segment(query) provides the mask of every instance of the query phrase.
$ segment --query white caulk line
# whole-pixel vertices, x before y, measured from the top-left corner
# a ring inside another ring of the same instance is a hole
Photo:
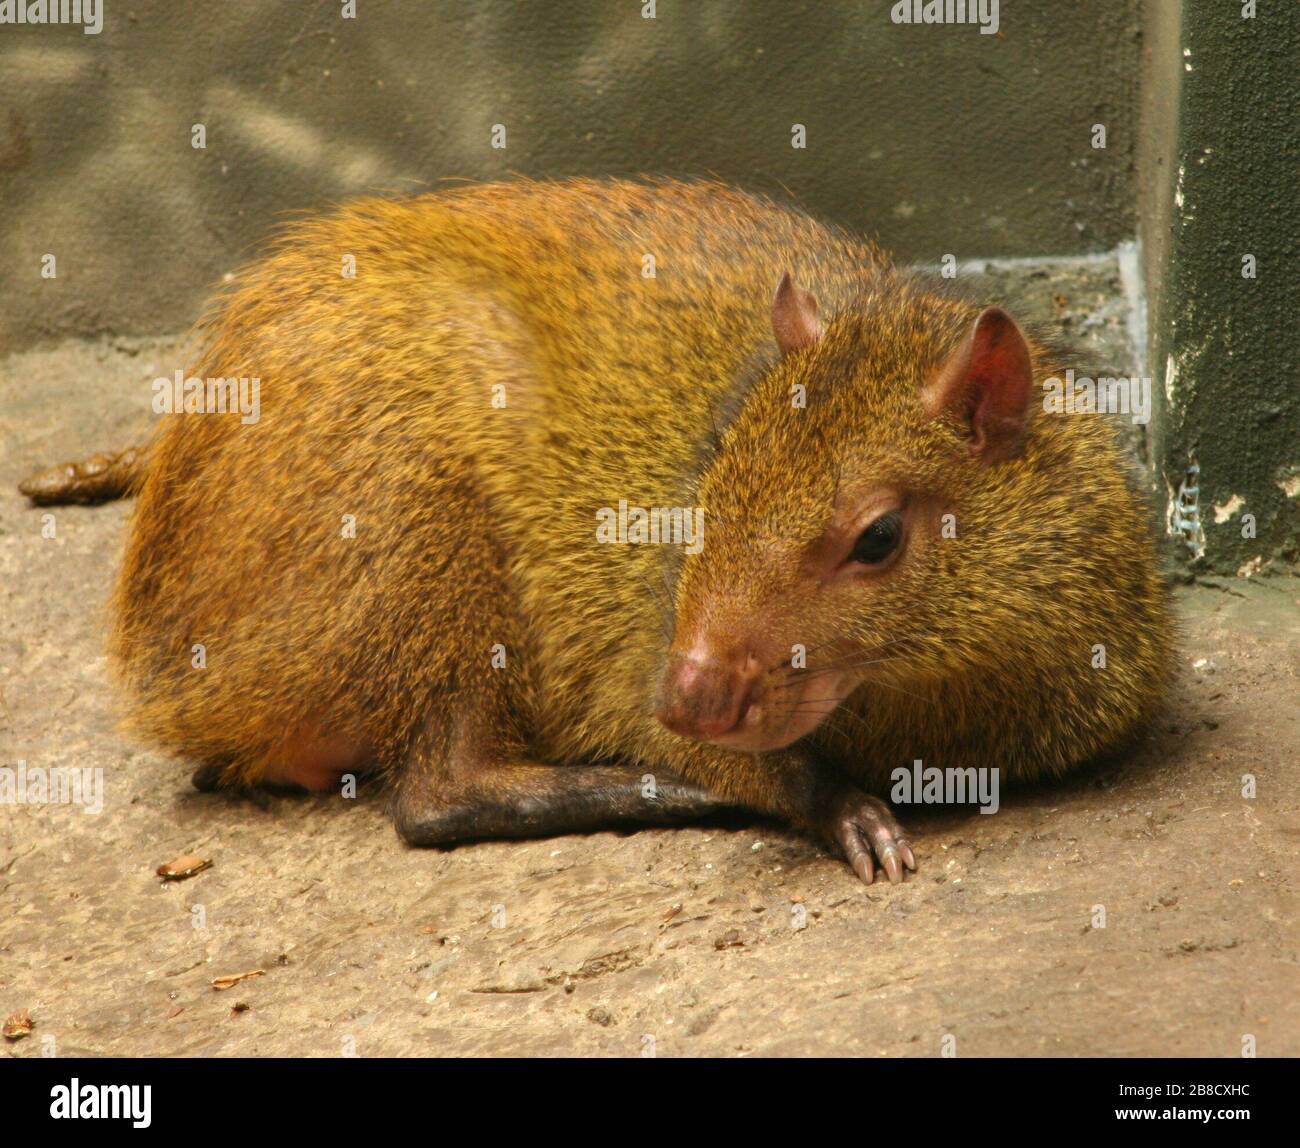
[[[989,269],[1025,269],[1037,266],[1098,266],[1116,261],[1116,250],[1111,250],[1072,256],[1006,257],[976,258],[959,262],[959,269],[979,273]]]
[[[974,258],[958,261],[958,272],[978,274],[990,269],[1001,270],[1031,269],[1041,267],[1098,266],[1117,262],[1119,248],[1113,250],[1069,256],[1042,256]],[[936,262],[909,264],[909,269],[937,273],[942,265]]]
[[[1145,378],[1147,359],[1147,304],[1141,271],[1140,248],[1137,241],[1123,241],[1116,247],[1115,254],[1119,269],[1126,305],[1126,328],[1128,333],[1132,358],[1132,374]]]

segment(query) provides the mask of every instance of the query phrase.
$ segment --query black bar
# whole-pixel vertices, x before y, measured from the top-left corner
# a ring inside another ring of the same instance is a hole
[[[882,1125],[916,1133],[988,1131],[1042,1134],[1049,1126],[1079,1133],[1121,1126],[1204,1127],[1221,1136],[1235,1125],[1262,1132],[1295,1111],[1295,1063],[1281,1060],[964,1060],[843,1065],[828,1075],[822,1065],[783,1064],[764,1092],[736,1091],[737,1077],[766,1078],[773,1066],[733,1062],[718,1079],[719,1065],[628,1064],[557,1066],[554,1074],[537,1062],[407,1061],[336,1058],[315,1060],[69,1060],[14,1056],[0,1072],[0,1096],[9,1143],[24,1144],[23,1133],[49,1132],[55,1124],[96,1132],[112,1124],[131,1129],[132,1115],[94,1118],[92,1105],[116,1100],[126,1110],[127,1093],[100,1094],[98,1086],[136,1085],[136,1114],[147,1112],[147,1131],[255,1134],[291,1124],[295,1140],[318,1130],[336,1142],[345,1135],[381,1136],[383,1128],[425,1128],[431,1134],[470,1121],[498,1134],[514,1125],[533,1132],[565,1126],[615,1130],[703,1131],[771,1133],[773,1119],[794,1120],[810,1132],[824,1121],[839,1124],[845,1119],[846,1072],[861,1072],[860,1085],[848,1087],[855,1103],[868,1098],[871,1110],[857,1114],[867,1137],[878,1140]],[[66,1117],[74,1080],[80,1116]]]

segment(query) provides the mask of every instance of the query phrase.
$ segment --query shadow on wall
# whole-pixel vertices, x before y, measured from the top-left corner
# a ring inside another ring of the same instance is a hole
[[[609,174],[709,175],[793,198],[816,214],[878,236],[906,259],[1107,250],[1134,231],[1131,179],[1138,25],[1135,0],[1096,7],[1023,0],[1000,11],[996,36],[975,25],[896,25],[886,0],[849,5],[790,5],[784,0],[578,2],[563,7],[471,0],[402,5],[358,4],[351,19],[342,0],[242,0],[202,9],[154,0],[102,1],[103,32],[87,36],[79,26],[0,26],[0,191],[6,222],[0,246],[5,281],[20,286],[0,319],[0,338],[15,347],[66,334],[153,333],[183,328],[195,318],[213,283],[241,262],[283,214],[374,190],[415,191],[444,179]],[[57,279],[39,279],[45,254],[56,255]],[[1109,124],[1108,147],[1093,147],[1092,128]],[[493,148],[494,124],[503,126],[505,148]],[[793,147],[795,124],[804,128],[805,147]]]

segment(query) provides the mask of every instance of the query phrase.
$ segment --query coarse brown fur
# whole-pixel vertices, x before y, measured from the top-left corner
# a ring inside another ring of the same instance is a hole
[[[131,695],[133,722],[145,736],[233,785],[372,767],[397,779],[397,821],[411,841],[546,830],[537,814],[562,766],[672,775],[710,795],[819,829],[832,783],[884,794],[891,771],[912,764],[998,767],[1011,779],[1058,773],[1125,741],[1159,701],[1170,664],[1171,624],[1142,505],[1109,429],[1100,417],[1048,417],[1032,403],[1016,453],[993,465],[970,457],[960,412],[930,410],[921,396],[961,345],[981,309],[892,269],[876,248],[767,201],[713,183],[516,182],[448,190],[408,200],[367,199],[287,229],[270,255],[243,274],[206,321],[206,346],[191,375],[260,378],[261,421],[247,426],[235,416],[168,417],[153,443],[116,592],[112,654]],[[780,698],[796,643],[816,675],[820,648],[851,659],[857,688],[808,738],[767,755],[732,751],[671,734],[653,715],[669,647],[688,633],[745,642],[770,658],[768,697]],[[910,510],[907,553],[887,575],[826,588],[805,570],[837,500],[879,489],[901,492]],[[694,556],[675,546],[599,544],[595,512],[623,500],[636,507],[704,507],[707,544]],[[777,355],[767,308],[786,270],[819,299],[825,333],[797,354]],[[453,788],[470,819],[426,828]],[[1031,339],[1035,383],[1067,365]],[[345,254],[356,257],[355,279],[339,273]]]

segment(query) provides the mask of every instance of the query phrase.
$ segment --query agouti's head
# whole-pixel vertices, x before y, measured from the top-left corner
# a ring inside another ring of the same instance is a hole
[[[779,749],[812,732],[860,685],[904,702],[926,677],[969,670],[986,644],[997,641],[1001,562],[1013,561],[1013,551],[988,547],[989,538],[1012,516],[1028,531],[1035,526],[1036,491],[1048,481],[1028,441],[1033,433],[1034,354],[1017,324],[1002,309],[976,309],[890,277],[868,288],[853,306],[823,324],[814,297],[786,276],[776,292],[771,318],[780,358],[753,385],[700,477],[697,503],[705,510],[703,550],[684,558],[675,595],[674,633],[660,687],[656,716],[674,733],[748,752]]]

